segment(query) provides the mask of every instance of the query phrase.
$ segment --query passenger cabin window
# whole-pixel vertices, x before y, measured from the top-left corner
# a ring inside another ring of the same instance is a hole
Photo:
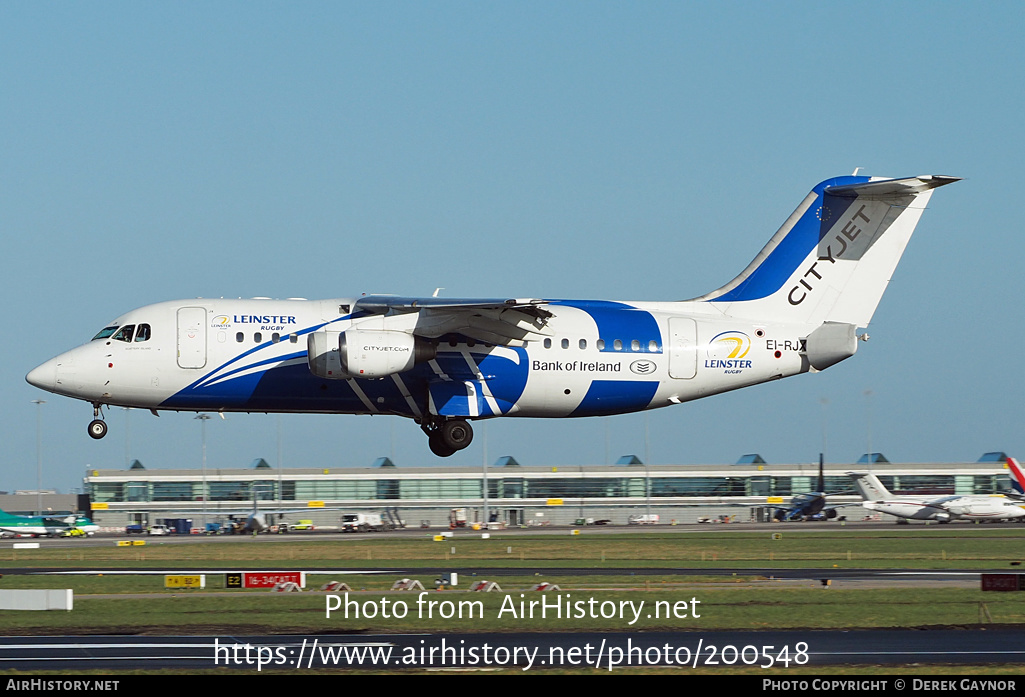
[[[648,347],[648,351],[654,353],[658,351],[658,345],[656,341],[652,339],[649,343]]]
[[[149,324],[141,324],[138,326],[138,330],[134,339],[135,342],[143,342],[148,341],[151,337],[151,328]]]
[[[635,352],[640,350],[640,342],[637,340],[632,340],[631,343],[631,351],[635,351]]]
[[[564,337],[561,341],[561,346],[564,350],[569,348],[569,339]]]
[[[605,348],[605,341],[602,339],[598,339],[596,342],[596,347],[599,351],[603,351]]]
[[[623,350],[623,344],[621,340],[620,339],[616,339],[613,343],[614,350],[619,351]]]
[[[578,345],[581,350],[585,350],[587,347],[587,340],[585,339],[580,339]]]
[[[238,332],[236,335],[236,341],[241,344],[244,340],[244,336],[243,332]]]
[[[276,332],[272,334],[272,343],[276,343],[275,344],[280,342],[280,334]]]
[[[115,340],[131,343],[133,334],[135,329],[135,325],[126,325],[119,330],[112,338]]]
[[[289,341],[295,345],[298,341],[298,334],[296,333],[291,333],[289,336]]]
[[[258,332],[254,333],[254,340],[257,344],[262,342],[262,333]]]
[[[551,348],[552,344],[552,342],[550,338],[545,338],[543,342],[544,348],[549,349]]]

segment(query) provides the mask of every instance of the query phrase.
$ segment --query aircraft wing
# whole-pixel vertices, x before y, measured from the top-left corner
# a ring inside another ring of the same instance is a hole
[[[554,314],[546,308],[547,301],[539,299],[496,299],[414,297],[373,295],[360,298],[351,309],[354,316],[358,313],[385,316],[418,313],[414,335],[435,339],[446,334],[460,334],[483,342],[499,345],[521,345],[530,337],[551,335],[546,323]]]
[[[74,526],[77,519],[75,515],[70,515],[68,516],[43,516],[42,518],[45,525],[61,526],[68,527]]]

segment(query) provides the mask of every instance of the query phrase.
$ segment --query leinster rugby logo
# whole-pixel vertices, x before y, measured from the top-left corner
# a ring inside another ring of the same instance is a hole
[[[751,348],[751,340],[745,333],[737,331],[729,331],[718,334],[710,341],[707,350],[707,358],[704,363],[704,368],[722,369],[725,374],[738,374],[752,366],[752,360],[745,360]]]
[[[221,328],[230,327],[230,321],[228,316],[224,315],[219,315],[212,318],[211,327],[216,328]]]
[[[647,360],[636,360],[630,366],[630,370],[636,374],[641,375],[648,375],[654,373],[657,367],[657,366],[653,361]]]

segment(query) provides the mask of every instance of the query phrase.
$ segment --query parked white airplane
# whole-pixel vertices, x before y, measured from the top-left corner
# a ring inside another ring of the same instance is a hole
[[[103,405],[183,411],[391,414],[414,419],[428,435],[431,451],[444,457],[470,445],[470,420],[501,416],[574,417],[617,414],[662,407],[802,373],[820,371],[855,354],[858,328],[866,328],[934,189],[958,179],[939,175],[896,179],[844,176],[818,183],[742,274],[720,289],[686,302],[628,302],[525,299],[460,299],[369,296],[318,301],[201,299],[160,303],[134,310],[112,321],[90,341],[33,369],[26,380],[42,389],[93,403],[95,416],[88,429],[94,439],[107,433]]]
[[[934,520],[943,524],[958,519],[975,520],[1005,520],[1025,517],[1025,508],[1021,502],[1012,501],[1001,495],[898,496],[894,496],[885,488],[874,474],[849,472],[864,500],[862,506],[869,510],[881,512],[901,518],[920,520]]]

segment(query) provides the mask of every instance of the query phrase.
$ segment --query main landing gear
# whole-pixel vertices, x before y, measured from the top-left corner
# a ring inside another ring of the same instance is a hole
[[[445,420],[439,417],[435,417],[430,420],[425,420],[420,426],[428,436],[430,451],[440,457],[448,457],[470,445],[473,437],[473,432],[469,423],[462,419]]]
[[[101,439],[108,433],[108,426],[102,418],[101,404],[94,402],[94,419],[88,426],[88,434],[94,439]]]

